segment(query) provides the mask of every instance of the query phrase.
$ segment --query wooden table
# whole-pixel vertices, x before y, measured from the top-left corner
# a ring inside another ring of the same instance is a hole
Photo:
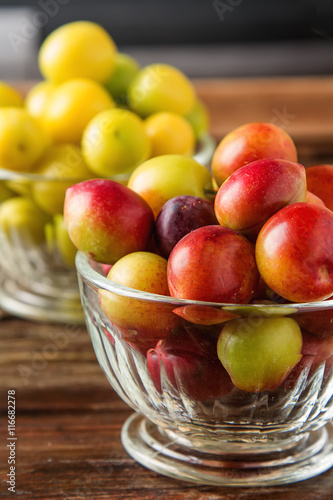
[[[333,469],[313,479],[286,486],[253,488],[242,488],[199,486],[161,476],[143,467],[130,458],[121,445],[120,434],[122,425],[131,412],[109,385],[96,360],[88,333],[84,326],[46,324],[5,317],[0,322],[0,422],[1,436],[0,459],[1,481],[0,498],[12,498],[13,494],[7,491],[6,475],[9,471],[7,439],[7,395],[9,390],[15,390],[16,414],[16,494],[21,500],[82,499],[176,499],[242,500],[246,499],[303,500],[331,500],[333,496]],[[285,126],[294,138],[303,158],[310,163],[325,158],[332,158],[333,116],[333,78],[298,79],[196,82],[199,96],[206,102],[212,116],[212,132],[217,140],[233,127],[249,121],[264,120]],[[277,121],[281,113],[288,122],[282,123]]]
[[[1,411],[0,426],[2,433],[0,456],[1,479],[8,473],[6,440],[7,434],[7,391],[14,388],[16,401],[16,454],[16,493],[19,499],[118,499],[153,500],[157,498],[226,500],[261,499],[288,500],[331,500],[333,495],[333,469],[313,479],[286,486],[253,488],[222,488],[196,485],[161,476],[143,467],[132,460],[124,450],[120,441],[121,426],[131,412],[110,387],[96,360],[86,327],[44,324],[8,318],[0,321],[0,391]],[[0,498],[11,498],[6,487],[2,482]]]

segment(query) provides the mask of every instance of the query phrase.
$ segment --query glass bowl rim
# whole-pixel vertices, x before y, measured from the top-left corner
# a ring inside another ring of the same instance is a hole
[[[0,166],[0,180],[7,181],[18,181],[53,182],[81,182],[87,179],[80,177],[62,177],[58,176],[52,177],[45,176],[32,172],[25,172],[10,170]],[[191,157],[199,163],[206,166],[210,161],[215,148],[215,141],[209,133],[203,133],[198,139],[197,143],[198,151]],[[116,174],[108,178],[120,182],[128,180],[132,172],[126,172],[124,173]],[[94,179],[94,173],[92,172],[91,179]],[[102,178],[97,176],[95,176],[95,177]]]
[[[83,280],[91,285],[96,289],[102,289],[119,295],[144,300],[151,302],[167,303],[174,307],[197,306],[213,307],[213,308],[235,313],[244,312],[242,313],[259,312],[275,313],[279,310],[281,315],[288,315],[288,314],[321,310],[328,309],[333,307],[333,299],[328,299],[321,301],[302,303],[295,303],[277,304],[279,303],[265,304],[258,303],[244,304],[226,303],[208,302],[196,300],[183,299],[174,297],[155,294],[138,290],[121,285],[105,277],[91,267],[88,257],[79,250],[76,255],[75,261],[77,273],[81,276]]]

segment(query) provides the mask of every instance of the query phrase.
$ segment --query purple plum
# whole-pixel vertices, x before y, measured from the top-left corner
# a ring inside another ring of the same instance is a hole
[[[205,199],[191,195],[181,195],[168,200],[163,206],[156,219],[155,226],[154,236],[157,248],[163,257],[168,258],[173,248],[181,238],[193,230],[203,226],[218,224],[215,214],[213,204]]]

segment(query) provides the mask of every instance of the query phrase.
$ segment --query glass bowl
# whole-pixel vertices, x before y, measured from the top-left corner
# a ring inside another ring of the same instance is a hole
[[[68,240],[65,233],[61,212],[54,217],[34,212],[35,208],[28,204],[21,207],[15,217],[6,217],[7,230],[3,231],[0,219],[0,307],[6,312],[19,317],[35,320],[79,324],[84,324],[84,316],[80,300],[74,261],[76,251]],[[31,173],[19,173],[0,168],[0,214],[2,202],[10,197],[34,199],[33,193],[37,190],[43,191],[45,186],[52,184],[62,193],[66,187],[84,180],[73,178],[47,178]],[[200,163],[208,168],[215,148],[215,143],[211,136],[206,134],[199,140],[194,158]],[[130,174],[116,176],[112,179],[121,182],[126,182]]]
[[[333,413],[333,300],[302,304],[260,304],[242,305],[209,303],[179,299],[146,293],[116,284],[105,277],[100,267],[78,251],[76,258],[80,292],[87,325],[98,362],[115,391],[135,411],[123,425],[121,437],[124,448],[139,463],[159,473],[182,480],[212,485],[249,486],[285,484],[306,479],[328,470],[333,464],[333,433],[331,421]],[[242,391],[235,387],[216,355],[217,337],[225,322],[237,316],[244,317],[253,325],[258,324],[268,317],[286,316],[293,317],[302,328],[302,334],[318,340],[317,350],[307,352],[284,380],[274,389],[255,393]],[[154,358],[158,348],[152,350],[160,338],[171,345],[168,352],[164,346],[165,357]]]

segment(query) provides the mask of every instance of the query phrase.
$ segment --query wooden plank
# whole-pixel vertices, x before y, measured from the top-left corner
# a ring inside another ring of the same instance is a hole
[[[308,78],[241,79],[209,80],[200,80],[195,82],[198,95],[207,105],[211,119],[211,132],[218,142],[229,132],[240,125],[250,122],[257,121],[271,122],[285,129],[293,138],[299,154],[299,160],[306,166],[321,162],[333,163],[333,77],[310,77]]]
[[[195,84],[199,97],[203,99],[209,108],[212,118],[212,131],[215,137],[223,137],[227,131],[249,121],[268,121],[284,128],[292,135],[295,141],[308,141],[316,143],[333,139],[333,77],[314,77],[312,78],[285,78],[263,79],[197,80]]]
[[[109,385],[96,360],[86,327],[72,327],[38,323],[9,318],[0,322],[1,361],[0,366],[0,428],[5,430],[7,426],[7,389],[15,388],[17,409],[17,495],[24,500],[81,499],[121,499],[150,500],[171,498],[178,500],[213,500],[217,499],[236,500],[250,499],[302,500],[331,500],[333,491],[333,469],[313,479],[290,485],[276,487],[242,488],[199,486],[161,476],[137,464],[124,450],[120,440],[121,427],[132,411],[120,399]],[[45,348],[54,339],[61,339],[67,330],[76,332],[68,337],[68,342],[40,367],[37,376],[30,376],[28,383],[17,371],[18,364],[32,365],[36,353],[44,354],[51,351]],[[0,448],[0,470],[2,479],[8,474],[7,449],[3,444]],[[4,482],[0,490],[0,498],[9,498]]]

